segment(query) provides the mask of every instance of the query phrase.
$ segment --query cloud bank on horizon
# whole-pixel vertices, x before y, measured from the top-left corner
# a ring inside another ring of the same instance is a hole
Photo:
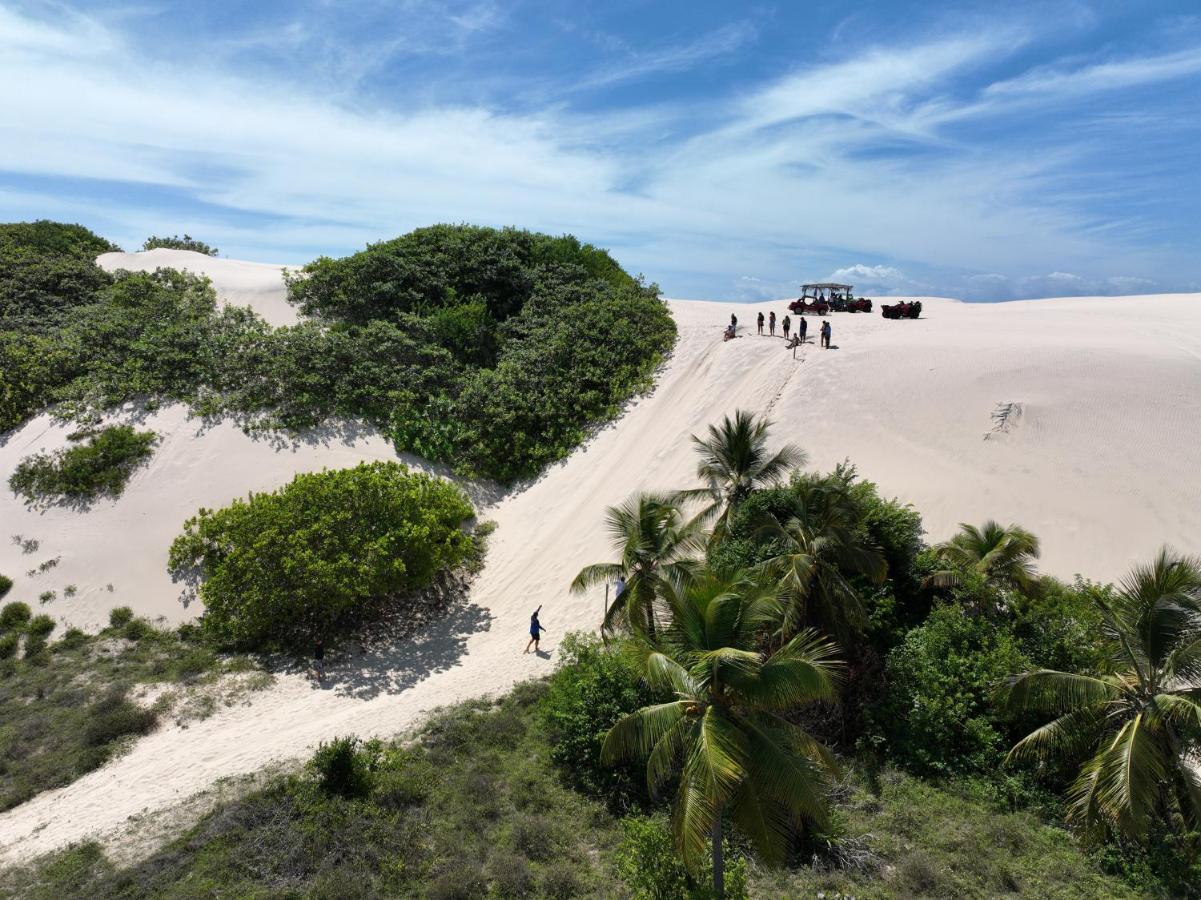
[[[757,299],[790,295],[801,280],[847,280],[866,294],[930,294],[980,299],[1201,290],[1198,140],[1201,124],[1201,16],[1195,2],[1090,0],[1005,5],[888,0],[855,6],[834,2],[765,6],[620,0],[587,8],[558,0],[501,4],[482,0],[176,4],[0,2],[0,219],[53,218],[80,222],[134,250],[151,233],[191,232],[235,257],[296,264],[320,254],[340,255],[427,223],[464,221],[571,233],[604,247],[675,296]]]

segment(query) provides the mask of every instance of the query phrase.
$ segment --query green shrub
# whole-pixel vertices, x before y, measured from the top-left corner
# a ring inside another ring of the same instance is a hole
[[[141,708],[127,699],[121,689],[114,689],[90,706],[84,731],[84,742],[91,747],[104,747],[126,736],[147,734],[157,725],[157,715],[153,710]]]
[[[55,647],[66,650],[75,649],[86,644],[89,639],[87,633],[75,627],[70,627],[66,631],[61,639]]]
[[[0,599],[3,599],[10,591],[13,585],[12,579],[4,575],[0,575]]]
[[[571,864],[560,861],[553,861],[543,868],[539,881],[539,887],[542,893],[553,900],[567,900],[584,895],[583,887],[578,872]]]
[[[298,475],[290,484],[270,494],[254,494],[219,511],[204,510],[188,521],[170,549],[169,566],[178,578],[199,570],[205,578],[199,589],[206,608],[203,625],[217,636],[249,646],[277,642],[305,644],[318,634],[327,638],[379,613],[386,603],[430,584],[439,572],[455,567],[472,553],[472,538],[459,527],[473,512],[462,491],[447,482],[421,473],[411,474],[403,465],[379,462],[342,470]]]
[[[19,644],[20,638],[19,634],[10,632],[0,635],[0,660],[9,659],[15,657]]]
[[[622,820],[624,837],[617,852],[617,867],[636,900],[711,900],[715,895],[712,889],[712,863],[710,858],[702,871],[692,875],[684,867],[675,848],[669,823],[664,818],[633,817]],[[744,900],[747,896],[747,867],[744,859],[732,853],[729,844],[723,841],[725,868],[725,900]]]
[[[158,248],[162,248],[192,251],[215,257],[218,253],[217,249],[201,241],[194,239],[189,235],[185,234],[181,237],[177,235],[169,237],[152,236],[147,238],[142,247],[143,252]]]
[[[25,636],[23,659],[29,662],[41,665],[47,661],[47,640],[45,634],[29,634]]]
[[[30,634],[42,637],[48,637],[54,630],[56,626],[56,622],[54,618],[48,615],[43,614],[32,618],[28,623],[27,630]]]
[[[540,711],[552,746],[551,756],[569,780],[594,793],[604,795],[623,806],[646,801],[645,772],[639,765],[612,766],[600,763],[600,749],[607,732],[622,716],[660,700],[643,682],[638,673],[622,656],[617,647],[607,648],[596,636],[571,633],[564,636],[559,645],[560,665],[552,677]]]
[[[310,761],[311,768],[316,772],[321,789],[329,794],[349,799],[362,798],[370,794],[374,785],[375,771],[379,764],[381,749],[379,743],[374,741],[365,744],[356,737],[336,738],[328,743],[321,743]]]
[[[524,897],[533,890],[534,881],[528,860],[523,856],[516,854],[501,853],[493,856],[489,863],[488,869],[496,893],[502,897]]]
[[[30,500],[63,499],[85,502],[104,496],[116,497],[120,495],[134,470],[150,458],[158,435],[151,431],[138,432],[130,425],[107,427],[89,435],[86,443],[49,453],[36,454],[21,461],[9,480],[10,489]]]
[[[127,625],[134,617],[132,609],[127,606],[113,608],[110,612],[109,621],[110,627],[114,629],[120,629]]]
[[[31,617],[31,611],[29,606],[22,602],[17,601],[6,604],[0,611],[0,630],[24,630]]]
[[[995,773],[1010,745],[1007,725],[995,702],[995,691],[1010,674],[1027,670],[1030,666],[1006,620],[972,614],[956,604],[937,607],[922,625],[912,630],[887,658],[884,698],[871,715],[893,755],[921,773]]]

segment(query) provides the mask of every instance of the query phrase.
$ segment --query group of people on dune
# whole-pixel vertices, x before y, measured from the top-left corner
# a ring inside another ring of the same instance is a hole
[[[790,316],[786,314],[781,321],[783,336],[786,341],[786,349],[793,349],[806,342],[808,325],[805,315],[799,315],[795,335],[790,336],[792,322]],[[771,311],[765,319],[764,312],[759,312],[757,318],[757,329],[760,336],[764,335],[765,321],[769,330],[769,336],[775,336],[777,318],[775,312]],[[820,346],[825,349],[829,349],[832,332],[831,323],[826,319],[820,326]],[[723,340],[728,340],[737,337],[737,316],[732,313],[730,324],[725,330]]]

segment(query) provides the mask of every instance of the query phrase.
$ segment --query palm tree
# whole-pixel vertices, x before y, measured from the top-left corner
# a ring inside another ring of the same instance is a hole
[[[804,478],[794,484],[795,496],[789,515],[782,521],[770,515],[760,523],[760,531],[780,541],[782,552],[764,563],[763,570],[778,581],[781,601],[778,620],[778,636],[785,641],[806,625],[815,625],[836,638],[845,647],[851,646],[866,621],[861,598],[848,576],[861,575],[876,583],[882,582],[888,572],[886,562],[878,548],[866,544],[858,532],[858,514],[845,482],[836,478]]]
[[[937,556],[948,568],[931,574],[925,582],[940,587],[954,586],[960,582],[960,572],[967,571],[974,572],[999,588],[1027,592],[1037,588],[1038,582],[1034,561],[1040,554],[1040,544],[1037,536],[1017,525],[1003,526],[993,520],[988,520],[981,528],[961,522],[959,534],[934,548]]]
[[[650,685],[674,693],[676,699],[636,711],[615,724],[603,742],[601,759],[608,764],[646,756],[648,785],[653,794],[671,781],[678,781],[673,812],[673,829],[677,846],[686,865],[695,871],[711,841],[715,889],[720,898],[723,889],[722,818],[727,811],[768,862],[782,862],[791,837],[805,820],[826,822],[825,786],[836,765],[827,749],[804,731],[781,716],[806,703],[833,698],[838,669],[833,645],[812,631],[801,633],[768,656],[757,649],[757,637],[775,605],[771,586],[749,581],[730,581],[706,571],[682,590],[670,594],[671,622],[656,641],[644,641],[635,646]]]
[[[1100,677],[1041,669],[1014,677],[1008,686],[1007,703],[1015,711],[1029,710],[1057,717],[1022,739],[1010,752],[1010,759],[1064,757],[1074,762],[1091,753],[1069,790],[1071,818],[1096,832],[1117,831],[1136,838],[1145,836],[1153,818],[1195,829],[1201,825],[1201,560],[1175,555],[1165,549],[1149,565],[1137,567],[1123,580],[1112,602],[1100,600],[1105,632],[1112,642],[1112,673]]]
[[[626,579],[625,592],[614,597],[606,611],[602,628],[607,634],[620,625],[632,631],[655,635],[660,597],[686,584],[700,564],[692,557],[704,546],[704,535],[699,521],[686,521],[678,506],[670,499],[659,494],[644,493],[633,496],[620,506],[609,507],[606,512],[606,525],[619,561],[585,566],[571,583],[572,592],[581,592],[594,585],[614,581],[619,575]]]
[[[701,457],[697,470],[698,477],[705,481],[705,487],[679,492],[677,496],[682,499],[704,499],[710,501],[698,517],[702,522],[714,521],[711,541],[719,541],[725,536],[731,514],[755,488],[777,483],[790,471],[803,465],[808,460],[803,450],[791,444],[786,445],[773,454],[767,449],[767,436],[771,423],[749,412],[737,410],[732,419],[727,415],[719,426],[710,425],[707,439],[691,436],[694,446]]]

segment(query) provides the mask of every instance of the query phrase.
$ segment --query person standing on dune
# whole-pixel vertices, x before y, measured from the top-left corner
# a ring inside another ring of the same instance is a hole
[[[822,323],[821,332],[821,346],[826,349],[829,349],[832,333],[832,329],[830,323],[827,321]]]
[[[764,327],[764,322],[765,318],[763,313],[759,311],[757,318],[757,325],[758,333],[761,337],[763,335]]]
[[[798,330],[799,340],[802,345],[805,342],[807,334],[807,321],[803,315],[799,316]]]
[[[541,604],[534,612],[531,617],[530,626],[530,639],[524,652],[529,654],[531,645],[532,645],[536,655],[539,650],[540,633],[545,630],[541,625],[539,619],[539,615],[541,608]]]
[[[776,323],[776,315],[774,311],[771,311],[769,315],[769,331],[771,336],[774,336]]]
[[[786,340],[788,339],[790,331],[791,321],[789,315],[784,315],[782,323],[783,335]]]

